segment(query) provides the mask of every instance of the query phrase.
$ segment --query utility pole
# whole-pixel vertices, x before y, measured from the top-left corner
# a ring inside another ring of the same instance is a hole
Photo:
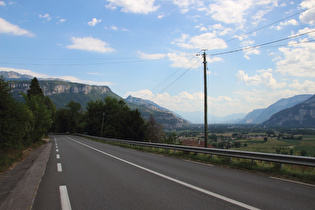
[[[207,129],[208,125],[207,120],[207,67],[206,54],[206,50],[202,50],[204,51],[203,55],[204,61],[203,60],[204,66],[204,136],[205,146],[207,149],[208,145],[208,133]]]

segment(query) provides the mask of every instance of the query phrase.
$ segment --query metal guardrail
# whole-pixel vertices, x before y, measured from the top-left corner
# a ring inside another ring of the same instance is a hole
[[[148,147],[166,149],[166,150],[183,151],[190,152],[199,153],[222,156],[240,158],[247,159],[264,161],[273,162],[284,164],[288,164],[306,166],[315,167],[315,158],[313,157],[298,156],[290,155],[285,155],[266,153],[252,152],[244,151],[228,150],[222,149],[206,148],[196,147],[177,145],[153,143],[138,141],[134,141],[118,139],[104,138],[81,134],[76,134],[76,135],[84,137],[92,138],[101,140],[131,145]]]

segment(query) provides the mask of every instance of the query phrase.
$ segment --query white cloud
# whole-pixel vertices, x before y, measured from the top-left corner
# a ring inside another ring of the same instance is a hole
[[[109,86],[113,84],[114,83],[108,82],[98,82],[86,80],[81,80],[75,77],[71,76],[53,76],[39,73],[31,71],[32,70],[18,69],[12,68],[0,67],[0,71],[13,71],[22,74],[26,74],[35,77],[43,79],[60,79],[72,82],[81,83],[85,84],[96,85]]]
[[[278,83],[274,77],[273,78],[272,70],[270,69],[267,70],[262,70],[258,71],[262,74],[258,75],[255,75],[251,77],[246,73],[242,70],[239,70],[236,76],[239,81],[243,82],[247,85],[253,85],[257,86],[260,85],[264,85],[273,89],[283,88],[284,87],[288,85],[285,83]]]
[[[92,27],[101,22],[102,20],[103,19],[96,20],[98,19],[94,18],[92,20],[88,22],[88,26],[89,25]]]
[[[156,17],[159,19],[161,19],[165,17],[165,15],[163,14],[161,14]]]
[[[169,59],[172,63],[170,66],[176,68],[199,68],[201,64],[200,60],[201,58],[196,57],[192,57],[192,55],[191,54],[183,53],[168,53],[167,55]]]
[[[283,29],[284,26],[294,25],[294,26],[298,25],[298,21],[294,20],[296,19],[292,19],[290,20],[289,20],[285,22],[280,22],[280,24],[276,27],[270,27],[272,28],[276,28],[274,29],[279,30]]]
[[[182,38],[178,40],[175,41],[177,41],[176,45],[180,47],[186,49],[200,49],[198,50],[205,49],[209,50],[218,49],[223,49],[227,48],[227,45],[223,39],[219,38],[217,38],[215,33],[206,33],[204,34],[192,37],[191,38],[185,34],[182,34]]]
[[[195,8],[199,10],[203,10],[204,6],[204,5],[203,1],[199,0],[173,0],[173,4],[179,7],[181,11],[181,13],[187,13],[191,8]]]
[[[209,5],[208,14],[210,14],[212,18],[218,21],[219,21],[230,24],[235,24],[242,25],[246,22],[246,18],[243,16],[247,15],[247,11],[252,8],[256,6],[278,6],[277,1],[278,0],[262,0],[264,1],[258,0],[219,0],[215,2],[217,3],[211,4]],[[271,10],[264,10],[266,11],[262,11],[258,12],[254,18],[262,18],[263,15],[270,11]]]
[[[0,6],[5,6],[6,5],[4,1],[0,1]]]
[[[6,19],[0,18],[0,33],[13,34],[11,35],[22,36],[35,37],[35,34],[34,34],[27,30],[23,29],[16,25],[10,23],[5,20]]]
[[[251,54],[255,55],[259,55],[260,54],[260,50],[257,48],[252,49],[250,50],[246,50],[246,48],[244,48],[245,53],[244,56],[246,59],[250,60],[250,59],[249,55],[253,55]]]
[[[154,0],[136,0],[138,1],[130,0],[108,0],[106,1],[110,2],[107,6],[106,4],[106,8],[115,9],[118,7],[122,7],[121,11],[124,12],[129,13],[148,14],[148,13],[156,11],[159,7],[160,6],[154,6]]]
[[[118,26],[113,26],[107,27],[108,26],[104,27],[106,29],[116,31],[129,31],[127,29],[116,27]]]
[[[164,54],[147,54],[143,52],[139,51],[137,52],[139,56],[141,59],[150,60],[156,60],[165,58],[167,56]]]
[[[59,23],[62,23],[66,21],[66,19],[61,19],[60,18]]]
[[[213,31],[216,35],[217,34],[221,36],[223,36],[233,31],[233,29],[224,27],[222,24],[214,24],[216,25],[211,25],[209,26],[209,30]]]
[[[315,73],[314,69],[315,63],[314,57],[315,57],[315,42],[305,42],[309,40],[306,38],[295,42],[300,44],[291,45],[290,47],[283,47],[278,49],[283,55],[276,63],[277,67],[276,71],[284,75],[289,75],[297,77],[315,77]],[[310,37],[314,38],[315,34],[309,34]],[[298,33],[306,31],[305,28]]]
[[[192,68],[192,69],[201,67],[202,62],[202,58],[194,55],[182,52],[173,52],[165,54],[147,54],[143,52],[139,51],[138,50],[138,54],[141,59],[152,60],[162,59],[167,58],[172,62],[170,66],[174,68]],[[210,56],[212,57],[207,57],[207,62],[209,63],[222,61],[222,58],[218,57],[214,57]]]
[[[309,9],[302,13],[299,17],[300,21],[307,24],[314,25],[315,23],[315,11],[313,7],[315,6],[315,1],[313,0],[303,0],[300,5],[302,9]]]
[[[296,79],[295,79],[292,84],[291,84],[288,86],[294,89],[294,90],[299,92],[301,94],[305,93],[306,94],[310,93],[313,94],[315,93],[315,83],[314,81],[306,80],[302,83],[298,83],[300,82]]]
[[[131,96],[149,100],[153,101],[159,105],[173,111],[178,112],[194,112],[203,110],[204,98],[204,94],[201,92],[190,93],[186,91],[181,92],[176,95],[172,96],[167,93],[157,94],[153,94],[152,91],[145,89],[147,90],[142,90],[134,92],[127,92],[123,97]],[[208,96],[208,106],[211,106],[215,112],[217,116],[224,116],[230,114],[232,114],[234,110],[245,106],[237,99],[233,99],[229,97],[225,96],[211,97]]]
[[[114,49],[107,46],[108,44],[105,42],[101,40],[95,38],[89,37],[85,37],[81,38],[77,37],[73,37],[71,38],[73,43],[72,45],[65,46],[69,49],[74,49],[90,51],[98,52],[102,53],[106,53],[115,51]]]
[[[47,21],[50,21],[52,19],[48,13],[47,13],[43,15],[41,15],[40,13],[39,18],[44,19]]]

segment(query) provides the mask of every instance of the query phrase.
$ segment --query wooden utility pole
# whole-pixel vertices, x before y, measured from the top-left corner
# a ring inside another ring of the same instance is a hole
[[[207,120],[207,67],[206,54],[205,49],[203,54],[204,62],[204,93],[204,136],[205,146],[207,149],[208,145],[208,133],[207,129],[208,125]]]

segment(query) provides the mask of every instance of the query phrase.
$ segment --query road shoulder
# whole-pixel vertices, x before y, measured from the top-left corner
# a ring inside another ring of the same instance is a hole
[[[16,165],[14,169],[10,170],[3,174],[0,178],[0,209],[31,209],[35,196],[43,174],[44,174],[47,162],[51,151],[52,143],[48,141],[48,143],[34,150],[21,162]]]

